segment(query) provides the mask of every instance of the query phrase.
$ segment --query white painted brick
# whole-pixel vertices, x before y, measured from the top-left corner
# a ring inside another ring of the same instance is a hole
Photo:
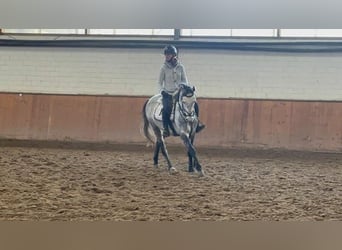
[[[0,47],[0,91],[13,92],[22,91],[43,93],[76,94],[142,95],[152,95],[158,90],[157,83],[160,68],[163,61],[163,56],[159,50],[149,49],[130,50],[126,49],[98,49],[76,48],[46,48]],[[306,54],[266,53],[206,50],[190,50],[182,49],[180,58],[187,71],[189,82],[197,86],[197,95],[201,97],[246,98],[294,99],[313,100],[342,100],[342,74],[340,68],[342,64],[342,54]]]

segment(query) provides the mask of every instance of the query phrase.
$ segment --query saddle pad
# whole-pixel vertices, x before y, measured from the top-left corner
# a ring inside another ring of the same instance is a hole
[[[158,104],[155,108],[153,114],[154,112],[154,118],[157,120],[162,121],[162,110],[163,106],[162,103],[158,103]],[[174,112],[172,111],[170,119],[172,122],[174,117]]]
[[[154,118],[157,120],[162,121],[162,107],[163,107],[161,103],[160,103],[155,107],[154,112]]]

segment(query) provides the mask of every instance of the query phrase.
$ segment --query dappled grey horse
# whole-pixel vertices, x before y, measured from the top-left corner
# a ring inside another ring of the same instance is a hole
[[[193,144],[198,123],[198,118],[195,111],[196,96],[195,95],[195,88],[184,84],[180,84],[180,87],[174,97],[174,105],[171,119],[174,129],[177,134],[172,134],[175,136],[180,136],[187,149],[189,162],[188,169],[189,172],[193,172],[197,170],[200,176],[203,176],[203,171],[197,157],[196,151]],[[157,94],[146,101],[143,107],[143,116],[144,124],[143,131],[146,138],[151,142],[155,144],[155,148],[153,160],[156,167],[158,166],[158,160],[160,149],[167,162],[169,171],[172,172],[177,170],[172,165],[166,148],[164,139],[162,135],[163,128],[161,112],[162,114],[162,98],[161,94]],[[151,131],[152,129],[155,139],[155,140],[152,139]]]

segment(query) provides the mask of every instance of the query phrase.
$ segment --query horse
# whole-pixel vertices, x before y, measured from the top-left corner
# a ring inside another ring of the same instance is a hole
[[[183,142],[187,150],[188,160],[188,171],[193,173],[195,169],[199,174],[199,176],[204,176],[202,168],[197,156],[196,150],[193,144],[195,139],[196,129],[199,121],[195,111],[196,96],[195,93],[195,88],[196,87],[184,84],[180,84],[178,90],[173,98],[173,111],[171,117],[172,124],[174,129],[175,134],[171,132],[171,136],[179,136]],[[154,156],[153,155],[154,166],[158,168],[158,163],[159,151],[161,151],[167,163],[169,172],[171,173],[177,171],[170,161],[162,131],[163,131],[163,127],[161,115],[162,109],[162,98],[161,94],[156,94],[147,100],[144,104],[142,112],[144,125],[143,126],[143,133],[146,138],[155,145]],[[154,141],[150,132],[153,132],[155,139]]]

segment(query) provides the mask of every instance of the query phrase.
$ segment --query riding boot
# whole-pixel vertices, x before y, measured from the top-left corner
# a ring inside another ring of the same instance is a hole
[[[199,120],[198,125],[196,129],[196,133],[198,133],[203,130],[206,126],[201,122]]]
[[[196,133],[198,133],[203,130],[206,126],[200,121],[198,121],[198,125],[196,129]],[[197,116],[198,118],[199,116],[199,107],[197,101],[195,104],[195,112]]]
[[[163,137],[167,137],[170,136],[169,125],[167,114],[167,113],[163,111],[162,115],[163,125]]]
[[[163,128],[163,137],[167,137],[171,135],[170,134],[169,127],[171,123],[170,118],[172,110],[172,96],[168,94],[164,91],[161,92],[163,98],[162,99],[163,108],[162,112]]]
[[[165,138],[170,136],[170,132],[168,128],[169,127],[167,127],[163,129],[163,137]]]
[[[163,120],[163,137],[167,137],[170,136],[169,125],[168,127],[168,122]]]

